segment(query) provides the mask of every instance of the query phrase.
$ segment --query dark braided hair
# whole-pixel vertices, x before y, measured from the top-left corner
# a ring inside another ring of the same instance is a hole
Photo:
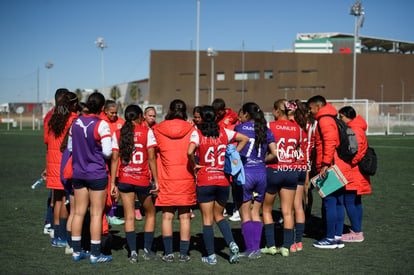
[[[203,136],[208,137],[218,138],[219,136],[219,125],[215,122],[216,114],[215,109],[211,106],[202,106],[200,110],[200,115],[202,119],[202,123],[201,124],[197,126],[200,130]]]
[[[242,110],[243,114],[248,112],[250,119],[254,120],[255,136],[255,147],[258,151],[261,145],[267,142],[267,123],[263,112],[257,104],[253,102],[247,102],[249,103],[246,103],[242,106]]]
[[[133,122],[138,118],[143,116],[143,112],[141,108],[136,105],[129,105],[125,110],[125,122],[120,131],[119,150],[120,156],[122,163],[126,165],[130,162],[133,152],[135,148],[134,139],[134,126]]]

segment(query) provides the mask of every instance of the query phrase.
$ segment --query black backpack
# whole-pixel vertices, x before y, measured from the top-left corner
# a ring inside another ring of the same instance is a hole
[[[354,132],[345,122],[332,115],[323,115],[318,119],[318,123],[319,133],[321,133],[319,124],[319,120],[323,117],[327,116],[333,118],[337,126],[339,134],[340,140],[340,145],[336,149],[337,153],[340,158],[346,162],[351,162],[353,158],[354,158],[358,151],[358,142]],[[322,134],[321,137],[322,139]]]
[[[360,161],[358,165],[360,172],[364,175],[371,176],[375,175],[377,168],[377,157],[375,151],[372,147],[368,147],[366,152],[364,156]]]

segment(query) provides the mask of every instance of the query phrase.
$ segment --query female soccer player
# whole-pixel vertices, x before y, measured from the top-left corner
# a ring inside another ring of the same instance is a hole
[[[190,212],[191,206],[196,204],[196,192],[194,175],[189,166],[189,161],[187,157],[187,151],[191,134],[194,130],[193,126],[187,121],[186,105],[182,100],[176,99],[171,102],[166,120],[157,125],[154,130],[154,134],[158,145],[159,155],[157,159],[157,167],[159,187],[159,193],[155,203],[162,208],[162,231],[165,254],[162,258],[163,261],[170,263],[174,261],[173,246],[173,237],[172,222],[174,218],[177,209],[180,220],[180,252],[179,261],[186,262],[190,260],[188,253],[191,235]]]
[[[302,238],[305,227],[305,214],[303,204],[303,198],[306,190],[307,190],[309,182],[308,164],[309,160],[309,149],[311,145],[308,136],[311,125],[308,121],[307,116],[307,112],[303,104],[300,100],[289,101],[290,104],[298,108],[292,108],[288,112],[288,119],[296,122],[301,129],[301,147],[297,150],[298,152],[296,160],[298,175],[298,179],[294,202],[295,229],[294,242],[290,248],[290,252],[295,252],[303,250]]]
[[[55,247],[62,247],[66,246],[66,225],[68,216],[68,212],[65,204],[66,198],[66,193],[60,178],[60,169],[62,157],[62,153],[60,149],[61,144],[67,131],[76,117],[76,113],[78,101],[76,94],[67,91],[58,102],[48,123],[45,130],[47,134],[45,137],[45,143],[47,144],[47,148],[46,163],[47,161],[46,172],[47,175],[46,182],[48,188],[52,189],[53,193],[52,195],[54,208],[54,222],[53,226],[54,232],[54,237],[51,242],[51,245]]]
[[[100,252],[101,246],[102,222],[103,212],[107,195],[108,175],[105,159],[110,159],[112,152],[112,148],[109,124],[98,117],[104,105],[105,101],[104,96],[97,92],[91,94],[86,103],[90,114],[84,114],[75,119],[71,128],[68,144],[68,150],[72,152],[72,156],[73,176],[72,181],[75,194],[75,213],[72,223],[72,243],[73,249],[72,260],[77,261],[88,256],[88,255],[81,252],[81,237],[83,221],[88,207],[90,207],[90,214],[91,254],[89,258],[91,264],[106,262],[111,261],[113,257],[104,255]]]
[[[266,193],[263,206],[263,217],[267,247],[262,249],[262,253],[274,255],[278,252],[275,245],[274,230],[274,224],[272,214],[273,206],[277,193],[279,193],[282,213],[284,221],[284,238],[283,245],[279,251],[282,256],[289,256],[289,250],[294,242],[294,222],[293,211],[295,194],[299,175],[296,162],[298,154],[297,150],[301,145],[301,129],[297,123],[288,119],[288,115],[289,111],[294,111],[297,107],[295,103],[290,103],[286,100],[282,99],[274,102],[274,107],[273,114],[276,120],[269,123],[269,127],[273,134],[277,142],[277,155],[278,163],[274,164],[269,164],[267,170],[267,184]]]
[[[345,208],[351,223],[351,228],[349,233],[341,235],[344,242],[362,242],[364,238],[362,230],[362,225],[363,211],[361,195],[370,194],[371,192],[371,186],[369,180],[369,176],[366,176],[361,173],[358,166],[358,162],[363,158],[368,147],[367,139],[365,133],[367,126],[366,121],[359,115],[357,116],[353,107],[349,106],[345,106],[339,110],[339,117],[350,126],[354,131],[358,141],[358,152],[352,161],[351,165],[352,169],[352,180],[345,186],[346,190],[345,197]]]
[[[218,126],[215,120],[216,114],[212,106],[202,106],[200,113],[202,123],[198,124],[197,129],[192,133],[190,143],[188,147],[187,155],[194,170],[197,174],[197,200],[199,204],[202,215],[203,223],[203,237],[208,256],[202,258],[202,262],[213,265],[217,264],[217,259],[214,247],[214,239],[213,220],[215,220],[230,250],[230,263],[237,263],[239,248],[235,242],[229,224],[223,215],[223,211],[229,196],[229,189],[230,183],[224,173],[224,161],[226,148],[228,144],[234,141],[238,142],[236,150],[239,151],[246,145],[249,140],[247,136],[235,132]],[[195,156],[196,149],[199,157],[199,164],[196,163]]]
[[[122,128],[114,133],[112,140],[112,148],[113,152],[111,166],[111,194],[116,196],[119,190],[123,204],[125,223],[125,233],[128,246],[130,250],[130,262],[134,263],[138,261],[138,257],[136,245],[135,220],[134,213],[135,207],[135,196],[137,196],[144,208],[145,212],[144,241],[144,252],[143,257],[148,260],[157,257],[155,253],[151,250],[154,236],[155,222],[155,217],[156,211],[152,199],[152,194],[158,193],[158,180],[156,167],[156,155],[155,150],[156,142],[152,130],[141,126],[143,113],[141,108],[136,105],[129,105],[125,111],[125,123]],[[154,186],[150,185],[150,172],[148,168],[152,171]],[[118,166],[119,170],[118,181],[116,181]],[[121,160],[121,165],[119,166],[119,160]]]
[[[256,103],[250,102],[244,104],[242,108],[241,120],[242,124],[236,125],[235,131],[243,134],[249,137],[249,143],[243,149],[240,154],[242,160],[245,173],[245,185],[236,185],[236,200],[238,204],[242,222],[241,227],[242,232],[246,246],[246,251],[240,256],[256,259],[261,257],[260,245],[262,229],[262,224],[260,216],[260,210],[264,198],[266,186],[266,175],[265,156],[269,148],[273,155],[276,151],[276,144],[272,133],[266,126],[266,122],[263,112]],[[250,205],[253,199],[253,207]],[[253,197],[254,192],[258,194]]]

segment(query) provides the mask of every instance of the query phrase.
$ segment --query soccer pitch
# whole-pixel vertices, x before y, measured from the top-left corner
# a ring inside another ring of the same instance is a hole
[[[135,273],[146,274],[217,274],[316,273],[320,274],[349,273],[369,274],[376,273],[394,273],[407,274],[412,272],[414,265],[410,250],[413,246],[414,210],[413,194],[414,190],[414,137],[408,136],[368,137],[369,145],[375,148],[379,160],[377,173],[372,179],[373,194],[363,196],[364,215],[363,226],[365,241],[361,243],[346,243],[345,249],[324,250],[311,247],[318,234],[317,229],[320,222],[320,209],[321,201],[315,189],[311,230],[304,237],[304,250],[288,257],[263,255],[259,260],[242,260],[236,265],[230,265],[227,260],[228,250],[217,227],[215,225],[216,249],[218,256],[218,263],[215,267],[201,263],[200,257],[204,252],[201,215],[198,209],[193,210],[196,216],[192,221],[192,236],[190,250],[191,262],[166,264],[160,260],[144,261],[141,256],[142,252],[143,221],[136,221],[136,230],[138,234],[139,262],[133,265],[128,262],[123,226],[113,226],[110,230],[113,235],[112,262],[91,266],[87,260],[74,263],[69,255],[65,255],[63,248],[50,247],[50,237],[43,234],[43,228],[48,190],[43,185],[32,191],[30,187],[39,177],[45,166],[46,147],[43,143],[43,132],[30,130],[16,131],[0,130],[0,183],[1,187],[0,200],[2,213],[0,220],[0,274],[44,274],[55,273],[131,274]],[[158,211],[154,247],[160,255],[163,251],[161,233],[161,213]],[[230,222],[237,242],[243,248],[239,222]],[[178,253],[179,220],[174,220],[175,253]],[[276,216],[280,213],[279,201],[277,200],[274,207]],[[347,218],[345,222],[349,226]]]

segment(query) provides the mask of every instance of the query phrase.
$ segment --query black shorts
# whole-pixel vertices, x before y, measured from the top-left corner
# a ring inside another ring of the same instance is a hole
[[[202,187],[197,186],[196,191],[197,197],[197,201],[200,203],[206,203],[214,201],[220,202],[218,203],[222,204],[226,204],[229,197],[229,186],[228,186],[227,186],[205,185],[207,186],[200,186]]]
[[[269,168],[269,166],[266,170],[267,176],[267,187],[266,192],[271,194],[275,194],[281,190],[279,189],[296,190],[298,182],[298,171],[294,170],[286,170]]]
[[[303,186],[305,182],[306,178],[306,174],[307,174],[306,170],[298,170],[298,181],[297,185],[299,185]]]
[[[133,192],[134,193],[140,198],[145,198],[151,195],[150,192],[152,188],[151,186],[140,186],[124,183],[118,183],[117,188],[118,186],[118,190],[122,193],[129,193]]]
[[[94,191],[98,191],[105,190],[108,184],[108,177],[104,177],[106,178],[98,179],[94,179],[90,180],[86,179],[79,179],[73,178],[72,181],[73,187],[74,189],[78,189],[87,188]]]

